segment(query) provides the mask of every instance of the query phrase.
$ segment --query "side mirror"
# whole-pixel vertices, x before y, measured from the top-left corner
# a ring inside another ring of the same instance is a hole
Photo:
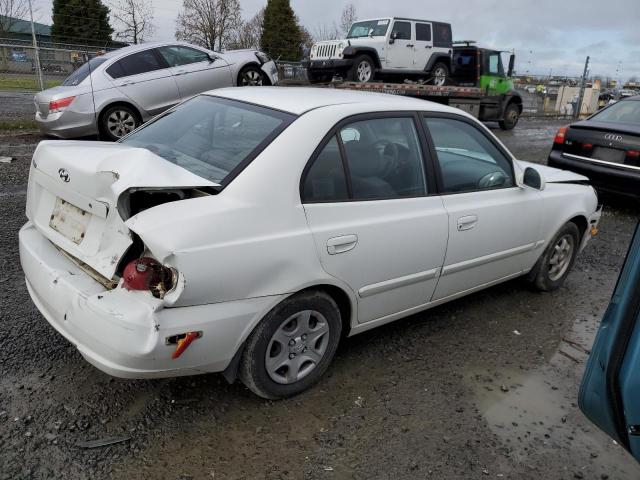
[[[510,77],[513,75],[514,68],[515,62],[515,54],[511,54],[510,56],[508,70],[507,76]]]
[[[531,167],[527,167],[524,172],[523,179],[523,185],[529,188],[541,191],[545,189],[545,182],[541,175],[536,169]]]
[[[392,32],[390,36],[389,43],[390,44],[394,44],[397,37],[397,32]]]
[[[210,62],[215,62],[218,58],[217,56],[211,53],[208,53],[208,57]]]

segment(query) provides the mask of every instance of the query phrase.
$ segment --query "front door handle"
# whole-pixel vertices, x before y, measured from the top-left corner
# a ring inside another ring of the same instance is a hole
[[[426,45],[425,48],[429,49],[434,48],[430,45]]]
[[[407,44],[406,47],[414,48],[413,47],[415,46],[412,44]]]
[[[352,234],[348,235],[330,238],[327,242],[327,248],[328,254],[333,255],[350,251],[355,247],[358,241],[357,235]]]
[[[457,222],[457,231],[464,231],[469,230],[475,227],[478,223],[478,219],[476,215],[470,215],[468,216],[460,217]]]

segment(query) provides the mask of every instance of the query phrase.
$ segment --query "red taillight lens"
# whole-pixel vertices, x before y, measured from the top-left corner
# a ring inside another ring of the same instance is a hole
[[[49,112],[52,113],[62,111],[68,107],[72,103],[76,96],[67,97],[59,100],[54,100],[49,103]]]
[[[640,151],[630,150],[628,151],[627,151],[626,155],[631,158],[640,158]]]
[[[567,130],[568,130],[568,126],[562,126],[564,127],[560,127],[555,136],[554,140],[554,144],[560,144],[560,145],[564,144],[565,139]]]
[[[586,143],[584,144],[583,145],[583,149],[587,149],[588,150],[593,148],[593,144]]]
[[[128,290],[149,291],[157,298],[163,298],[165,294],[173,288],[175,284],[176,273],[173,269],[164,266],[154,259],[149,257],[144,257],[131,261],[125,268],[123,274],[123,288]]]

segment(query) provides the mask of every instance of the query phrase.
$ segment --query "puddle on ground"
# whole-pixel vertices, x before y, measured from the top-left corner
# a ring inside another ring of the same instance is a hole
[[[525,466],[532,455],[542,455],[551,451],[574,464],[576,460],[583,463],[582,472],[585,478],[598,478],[605,473],[610,478],[638,478],[640,469],[633,458],[612,440],[590,423],[577,407],[578,390],[588,355],[601,317],[589,316],[578,319],[561,340],[556,351],[544,366],[529,371],[517,368],[493,370],[489,369],[472,371],[466,376],[475,393],[477,408],[501,442],[506,456]]]

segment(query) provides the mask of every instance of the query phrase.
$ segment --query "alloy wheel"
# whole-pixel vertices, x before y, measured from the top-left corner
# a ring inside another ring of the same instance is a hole
[[[120,138],[133,131],[136,127],[136,121],[132,114],[125,110],[114,110],[109,116],[107,120],[107,127],[111,135],[116,138]]]
[[[357,77],[360,82],[365,83],[371,79],[372,71],[371,65],[368,61],[364,60],[358,64],[357,69]]]
[[[263,86],[263,80],[262,76],[259,71],[253,70],[248,70],[242,74],[242,86]]]
[[[292,315],[283,321],[271,338],[267,347],[265,357],[265,364],[268,375],[275,382],[281,384],[291,384],[296,382],[308,375],[319,365],[327,351],[330,331],[329,324],[325,317],[320,313],[314,310],[305,310]]]
[[[433,81],[434,85],[439,86],[444,86],[446,81],[447,75],[447,73],[445,69],[441,67],[439,67],[435,69],[434,74],[434,79]]]
[[[572,259],[574,248],[574,238],[568,234],[563,236],[562,236],[553,248],[549,263],[549,279],[554,282],[560,279],[566,272],[570,265]]]

